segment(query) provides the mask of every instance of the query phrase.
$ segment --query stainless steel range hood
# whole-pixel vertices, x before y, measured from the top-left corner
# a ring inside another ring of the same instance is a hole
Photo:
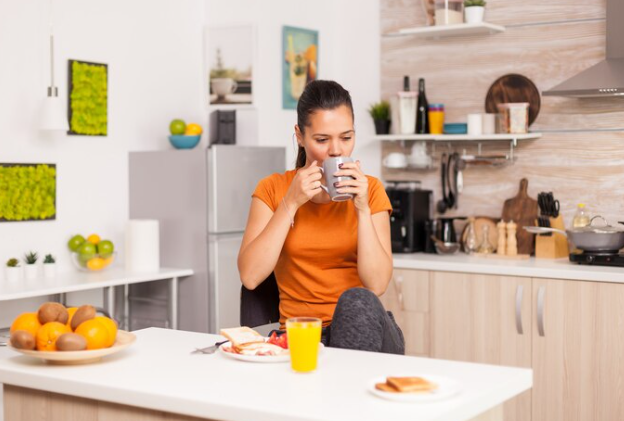
[[[597,97],[614,96],[624,96],[624,0],[607,0],[606,15],[606,59],[589,68],[547,91],[541,92],[545,96]]]

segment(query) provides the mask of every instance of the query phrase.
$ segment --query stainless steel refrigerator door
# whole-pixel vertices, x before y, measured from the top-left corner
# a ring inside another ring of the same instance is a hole
[[[241,233],[230,234],[210,235],[208,238],[210,267],[209,272],[211,289],[210,293],[215,299],[210,309],[210,332],[218,333],[221,328],[226,328],[240,326],[240,299],[241,283],[237,265],[237,259],[242,237]]]
[[[213,145],[207,150],[208,170],[208,227],[209,233],[222,233],[243,232],[246,224],[251,200],[251,196],[258,182],[263,178],[273,173],[281,173],[285,171],[285,147],[249,147],[230,145]]]

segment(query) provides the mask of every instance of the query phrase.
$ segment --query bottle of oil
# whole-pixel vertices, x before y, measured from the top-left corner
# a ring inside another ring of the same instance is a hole
[[[588,212],[585,208],[585,203],[579,203],[575,214],[573,218],[573,222],[572,224],[574,228],[583,227],[590,225],[591,220]]]
[[[429,128],[428,105],[425,90],[425,81],[423,78],[419,78],[419,87],[417,103],[416,118],[416,134],[429,134]]]

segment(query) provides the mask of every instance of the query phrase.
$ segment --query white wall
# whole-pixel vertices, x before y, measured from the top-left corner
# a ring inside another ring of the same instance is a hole
[[[252,23],[256,26],[257,40],[257,65],[254,71],[255,112],[246,109],[237,111],[238,119],[253,119],[256,113],[258,138],[257,144],[271,146],[287,146],[287,167],[294,167],[296,148],[292,138],[296,121],[296,110],[282,110],[282,25],[319,30],[319,79],[334,79],[350,91],[354,101],[356,132],[356,149],[353,156],[361,160],[367,173],[376,176],[380,175],[380,145],[370,140],[369,136],[374,133],[374,126],[366,111],[371,102],[379,101],[379,0],[352,1],[344,0],[274,0],[268,1],[246,0],[206,0],[205,16],[207,25]]]
[[[68,136],[64,134],[54,138],[38,131],[38,112],[49,82],[48,39],[49,4],[47,0],[0,0],[0,145],[0,162],[57,163],[57,220],[48,222],[22,222],[0,223],[0,263],[4,264],[9,257],[21,257],[28,250],[54,254],[58,259],[61,272],[70,270],[69,254],[64,244],[73,233],[88,234],[94,232],[111,239],[119,246],[123,243],[123,229],[128,217],[128,150],[170,149],[167,138],[169,121],[176,117],[202,122],[201,86],[203,10],[204,0],[105,0],[53,0],[56,58],[56,79],[63,102],[67,97],[67,59],[75,59],[109,64],[108,137]],[[0,303],[0,327],[6,326],[7,314],[14,315],[20,303]]]

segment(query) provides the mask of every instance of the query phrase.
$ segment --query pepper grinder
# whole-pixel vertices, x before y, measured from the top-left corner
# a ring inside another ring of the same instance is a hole
[[[505,255],[506,251],[506,229],[507,225],[502,219],[497,225],[498,235],[497,254],[500,255]]]
[[[517,224],[512,220],[507,224],[507,241],[506,254],[510,256],[516,256],[518,252],[517,249],[517,243],[516,234]]]

